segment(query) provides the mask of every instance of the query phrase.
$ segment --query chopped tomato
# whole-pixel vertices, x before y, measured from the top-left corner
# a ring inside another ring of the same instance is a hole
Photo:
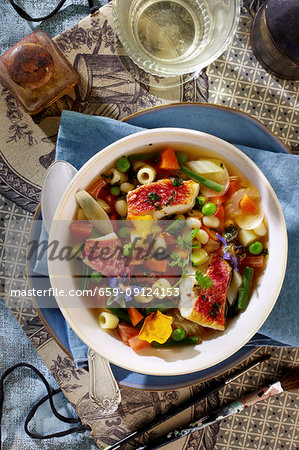
[[[249,266],[253,268],[259,269],[263,269],[264,268],[265,260],[263,255],[254,256],[248,255],[241,261],[241,265],[245,267],[245,266]]]
[[[143,315],[135,308],[134,307],[130,307],[129,309],[128,307],[128,313],[130,317],[132,323],[135,327],[143,318]]]
[[[117,329],[118,333],[121,339],[124,344],[129,345],[129,339],[130,339],[137,336],[139,334],[139,330],[136,328],[130,325],[119,323]]]
[[[223,205],[218,205],[215,213],[214,216],[219,218],[220,220],[224,218],[224,209]]]
[[[143,260],[141,259],[134,259],[134,254],[133,257],[130,263],[130,264],[134,266],[138,266],[143,265]]]
[[[202,224],[201,229],[207,232],[210,238],[211,239],[215,241],[218,241],[218,239],[216,235],[217,231],[216,231],[213,229]]]
[[[212,197],[210,200],[212,202],[217,205],[220,205],[224,203],[228,198],[228,197],[225,193],[224,195]]]
[[[173,149],[169,147],[168,146],[161,154],[160,165],[160,169],[172,170],[176,170],[180,169],[180,167],[175,153]]]
[[[87,190],[87,192],[93,197],[97,199],[101,190],[107,183],[103,178],[100,178],[91,185]]]
[[[151,347],[151,344],[148,342],[144,340],[139,339],[138,336],[133,336],[135,337],[131,337],[128,341],[129,346],[136,352],[144,348]]]
[[[167,259],[159,260],[153,259],[151,260],[145,260],[144,262],[144,266],[149,269],[155,272],[166,272],[168,264],[168,263]]]
[[[113,194],[108,194],[107,196],[106,194],[105,200],[106,202],[110,207],[114,212],[115,210],[115,200],[116,202],[115,196],[111,195]]]
[[[228,190],[226,194],[227,198],[228,197],[230,196],[241,188],[241,181],[239,177],[237,176],[233,176],[235,177],[230,177],[229,186]]]
[[[92,231],[93,227],[93,225],[88,221],[73,221],[70,226],[71,232],[76,241],[83,241],[87,239],[90,235]]]
[[[257,208],[255,202],[246,194],[244,194],[244,195],[240,201],[239,205],[243,214],[254,214],[257,210]]]

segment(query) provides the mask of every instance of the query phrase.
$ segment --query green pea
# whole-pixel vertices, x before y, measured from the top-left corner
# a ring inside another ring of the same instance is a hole
[[[204,196],[200,196],[198,197],[197,198],[197,202],[199,206],[199,207],[203,207],[207,199],[208,198]]]
[[[116,197],[120,195],[120,188],[117,186],[112,186],[110,190],[110,192],[113,196],[117,196]]]
[[[176,155],[177,159],[179,163],[180,164],[184,164],[188,161],[188,157],[186,153],[182,152],[177,152]]]
[[[121,227],[119,230],[119,236],[123,238],[129,238],[130,236],[130,232],[128,228],[129,227]]]
[[[179,342],[183,340],[186,336],[186,333],[184,329],[180,327],[179,327],[175,329],[174,329],[171,336],[172,338],[175,342]]]
[[[211,216],[215,213],[217,208],[215,204],[213,203],[206,203],[202,208],[202,213],[206,216]]]
[[[90,274],[90,278],[92,282],[97,283],[102,279],[102,274],[96,271],[94,271]]]
[[[263,244],[259,241],[255,241],[249,245],[249,252],[254,255],[260,255],[262,253],[264,248]]]
[[[128,243],[124,245],[123,248],[123,252],[124,256],[131,256],[132,250],[132,244],[130,243]]]
[[[130,161],[125,157],[121,157],[117,162],[117,169],[120,171],[124,173],[128,171],[131,165]]]

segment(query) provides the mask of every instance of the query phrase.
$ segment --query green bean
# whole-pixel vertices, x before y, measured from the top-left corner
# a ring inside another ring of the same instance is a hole
[[[174,340],[169,340],[164,343],[161,344],[157,342],[153,341],[152,343],[152,347],[157,348],[164,348],[177,346],[192,345],[197,345],[199,342],[199,337],[197,336],[189,336],[184,339],[178,342],[172,341]]]
[[[165,304],[157,304],[156,306],[152,307],[150,307],[144,308],[145,312],[147,315],[158,310],[163,313],[164,312],[166,312],[173,308],[173,306],[165,306]]]
[[[80,285],[80,289],[83,290],[87,289],[88,284],[89,280],[89,267],[87,265],[83,263],[82,273],[81,276]]]
[[[250,290],[251,283],[253,276],[254,272],[254,268],[246,266],[244,270],[242,282],[241,286],[239,290],[238,299],[238,309],[242,309],[242,310],[246,309],[248,302]]]
[[[112,308],[108,307],[110,308],[106,308],[118,317],[123,320],[131,324],[131,322],[130,318],[128,314],[124,309],[118,308]]]
[[[220,184],[201,176],[187,167],[182,165],[181,168],[182,172],[184,173],[192,179],[197,182],[208,188],[213,190],[217,192],[222,192],[224,188],[224,186]]]
[[[166,232],[170,233],[171,234],[178,234],[184,227],[186,223],[183,219],[179,218],[177,218],[166,228]]]
[[[177,161],[178,159],[179,164],[183,164],[187,162],[188,161],[188,157],[186,153],[180,151],[176,153]]]

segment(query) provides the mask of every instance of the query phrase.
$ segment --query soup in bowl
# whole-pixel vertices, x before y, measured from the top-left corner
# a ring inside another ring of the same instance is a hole
[[[278,200],[267,179],[250,159],[234,146],[216,137],[196,131],[174,128],[161,128],[137,133],[117,141],[91,158],[78,172],[66,190],[58,206],[50,232],[50,242],[57,241],[61,248],[72,246],[75,258],[51,258],[49,253],[48,264],[51,283],[55,291],[58,304],[66,320],[83,342],[113,363],[129,370],[154,375],[178,375],[206,369],[226,359],[242,347],[259,329],[270,313],[279,294],[284,277],[287,255],[287,237],[284,219]]]

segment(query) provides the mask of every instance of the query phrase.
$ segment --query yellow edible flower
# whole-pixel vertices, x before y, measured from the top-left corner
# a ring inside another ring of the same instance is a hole
[[[167,341],[169,337],[170,337],[172,333],[172,329],[171,325],[172,321],[172,317],[163,314],[159,311],[157,311],[152,313],[146,317],[143,325],[138,336],[139,339],[144,340],[150,343],[153,341],[155,341],[161,344]]]
[[[154,219],[152,215],[148,214],[146,215],[129,215],[127,219],[133,221],[137,234],[142,238],[146,238],[151,232],[151,228],[154,222]]]

